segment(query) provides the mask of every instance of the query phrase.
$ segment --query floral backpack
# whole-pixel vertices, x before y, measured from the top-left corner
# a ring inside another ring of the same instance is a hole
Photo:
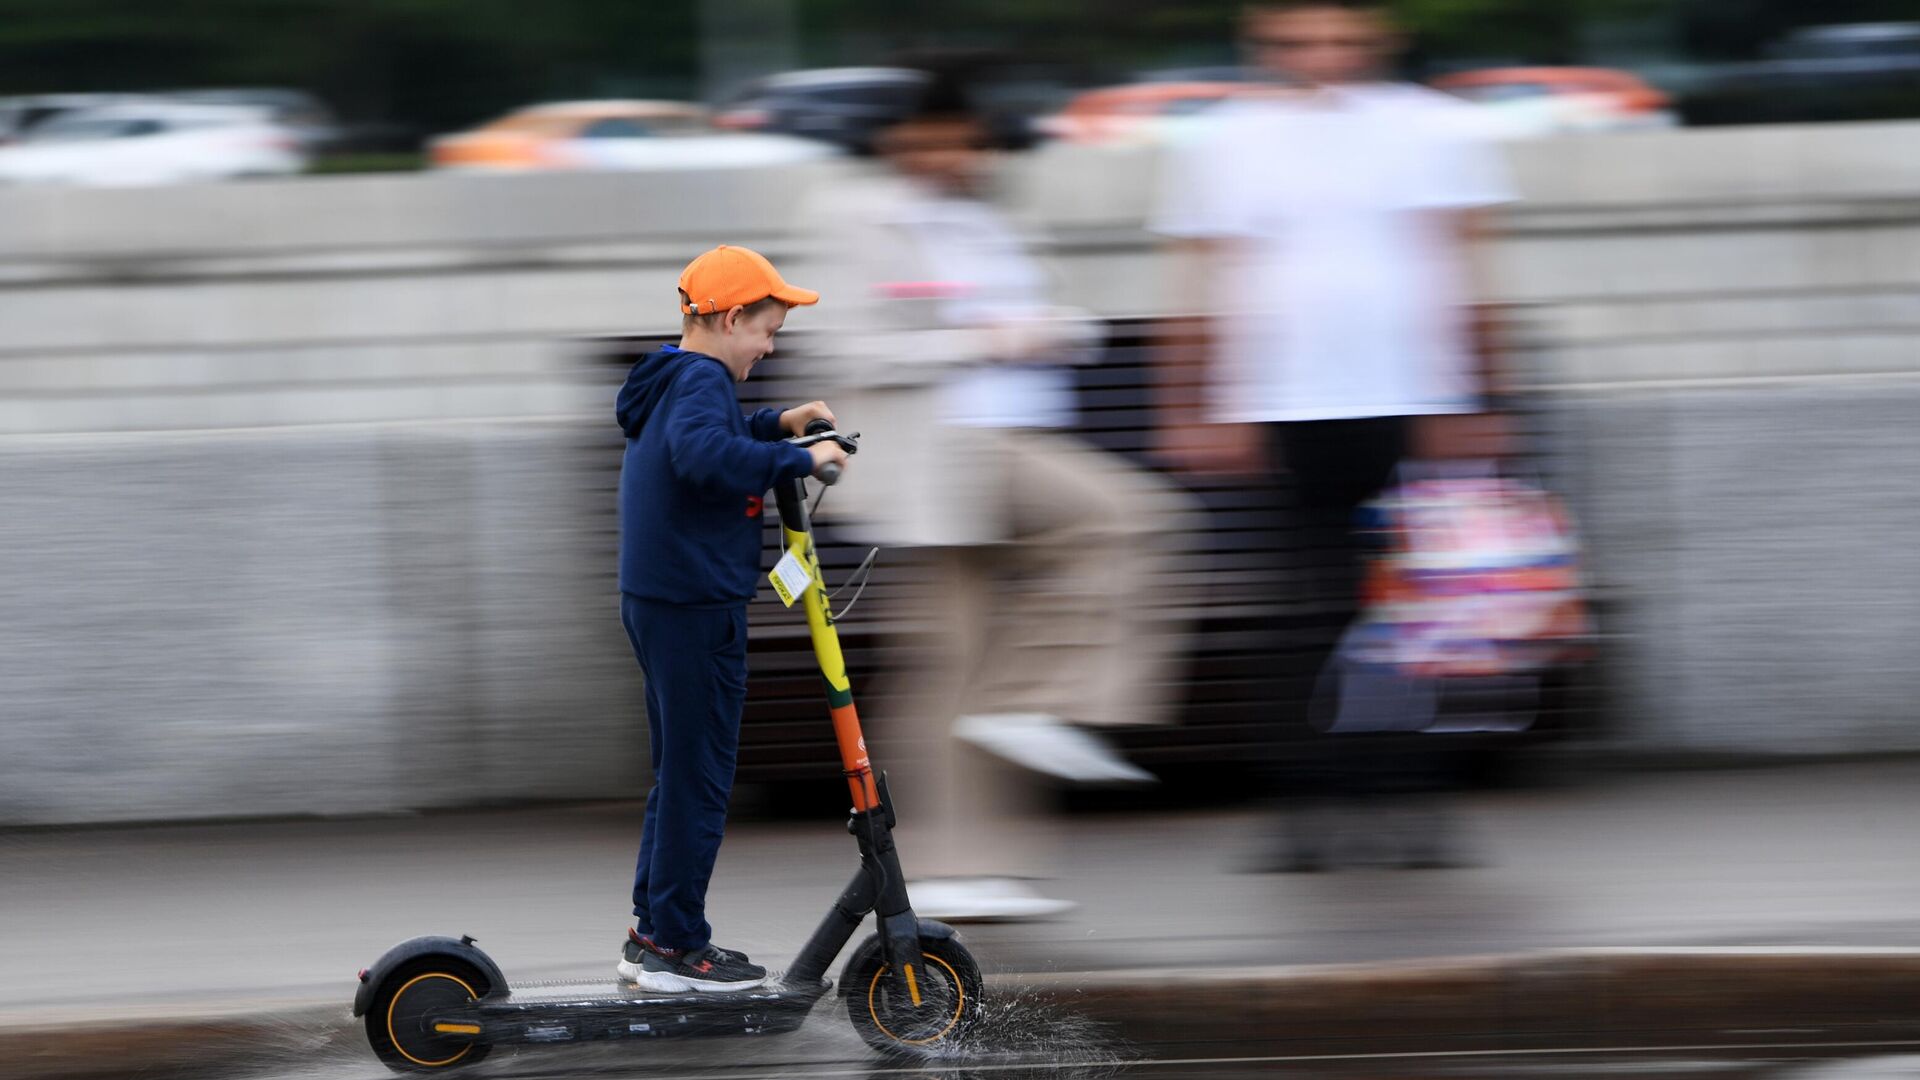
[[[1451,476],[1411,479],[1403,472],[1401,481],[1363,509],[1362,527],[1376,542],[1362,581],[1362,613],[1346,634],[1322,682],[1325,691],[1338,694],[1338,708],[1327,731],[1511,730],[1531,724],[1531,710],[1499,718],[1480,716],[1447,722],[1440,701],[1450,688],[1501,686],[1537,692],[1539,672],[1583,657],[1593,632],[1579,569],[1578,543],[1562,503],[1536,486],[1500,475]]]

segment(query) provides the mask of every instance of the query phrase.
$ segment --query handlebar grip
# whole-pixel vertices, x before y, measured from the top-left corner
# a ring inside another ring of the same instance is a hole
[[[808,422],[804,430],[803,435],[813,435],[834,430],[834,424],[822,418],[817,418]]]
[[[817,477],[823,485],[832,486],[837,482],[842,473],[842,465],[838,462],[828,462],[822,466],[818,473]]]

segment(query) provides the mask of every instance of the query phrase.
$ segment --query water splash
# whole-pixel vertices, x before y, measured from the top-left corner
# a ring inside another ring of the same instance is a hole
[[[1120,1072],[1138,1056],[1112,1026],[1066,1010],[1033,989],[1000,986],[987,989],[976,1021],[963,1037],[928,1049],[910,1061],[878,1064],[867,1073],[874,1079],[907,1075],[941,1080],[1017,1080],[1029,1076],[1060,1080],[1103,1080]]]

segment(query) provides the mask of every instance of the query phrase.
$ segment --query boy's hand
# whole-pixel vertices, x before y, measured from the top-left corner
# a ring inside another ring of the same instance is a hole
[[[843,467],[849,456],[837,443],[831,440],[826,440],[806,448],[813,459],[812,475],[818,479],[823,467],[830,463],[838,463]]]
[[[784,411],[780,414],[779,421],[781,429],[794,436],[803,436],[807,424],[815,419],[825,419],[830,425],[835,423],[834,415],[825,402],[816,400]]]

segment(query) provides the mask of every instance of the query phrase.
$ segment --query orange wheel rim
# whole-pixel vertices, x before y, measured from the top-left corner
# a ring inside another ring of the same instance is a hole
[[[436,972],[430,972],[412,978],[394,994],[387,1011],[387,1030],[390,1041],[398,1052],[409,1061],[426,1068],[438,1068],[456,1063],[471,1051],[473,1044],[463,1047],[454,1055],[438,1061],[428,1061],[415,1057],[402,1047],[394,1029],[394,1012],[400,1000],[409,988],[427,979],[447,979],[459,985],[467,994],[470,999],[477,997],[471,986],[457,976]]]
[[[952,982],[956,997],[953,1014],[939,1031],[923,1039],[906,1039],[892,1032],[880,1018],[876,998],[880,983],[890,969],[890,965],[883,965],[876,973],[869,985],[867,999],[870,1016],[878,1029],[890,1039],[906,1045],[924,1046],[938,1041],[950,1033],[960,1020],[966,1007],[966,996],[963,982],[955,969],[941,957],[923,953],[923,959],[930,961],[946,971]]]

